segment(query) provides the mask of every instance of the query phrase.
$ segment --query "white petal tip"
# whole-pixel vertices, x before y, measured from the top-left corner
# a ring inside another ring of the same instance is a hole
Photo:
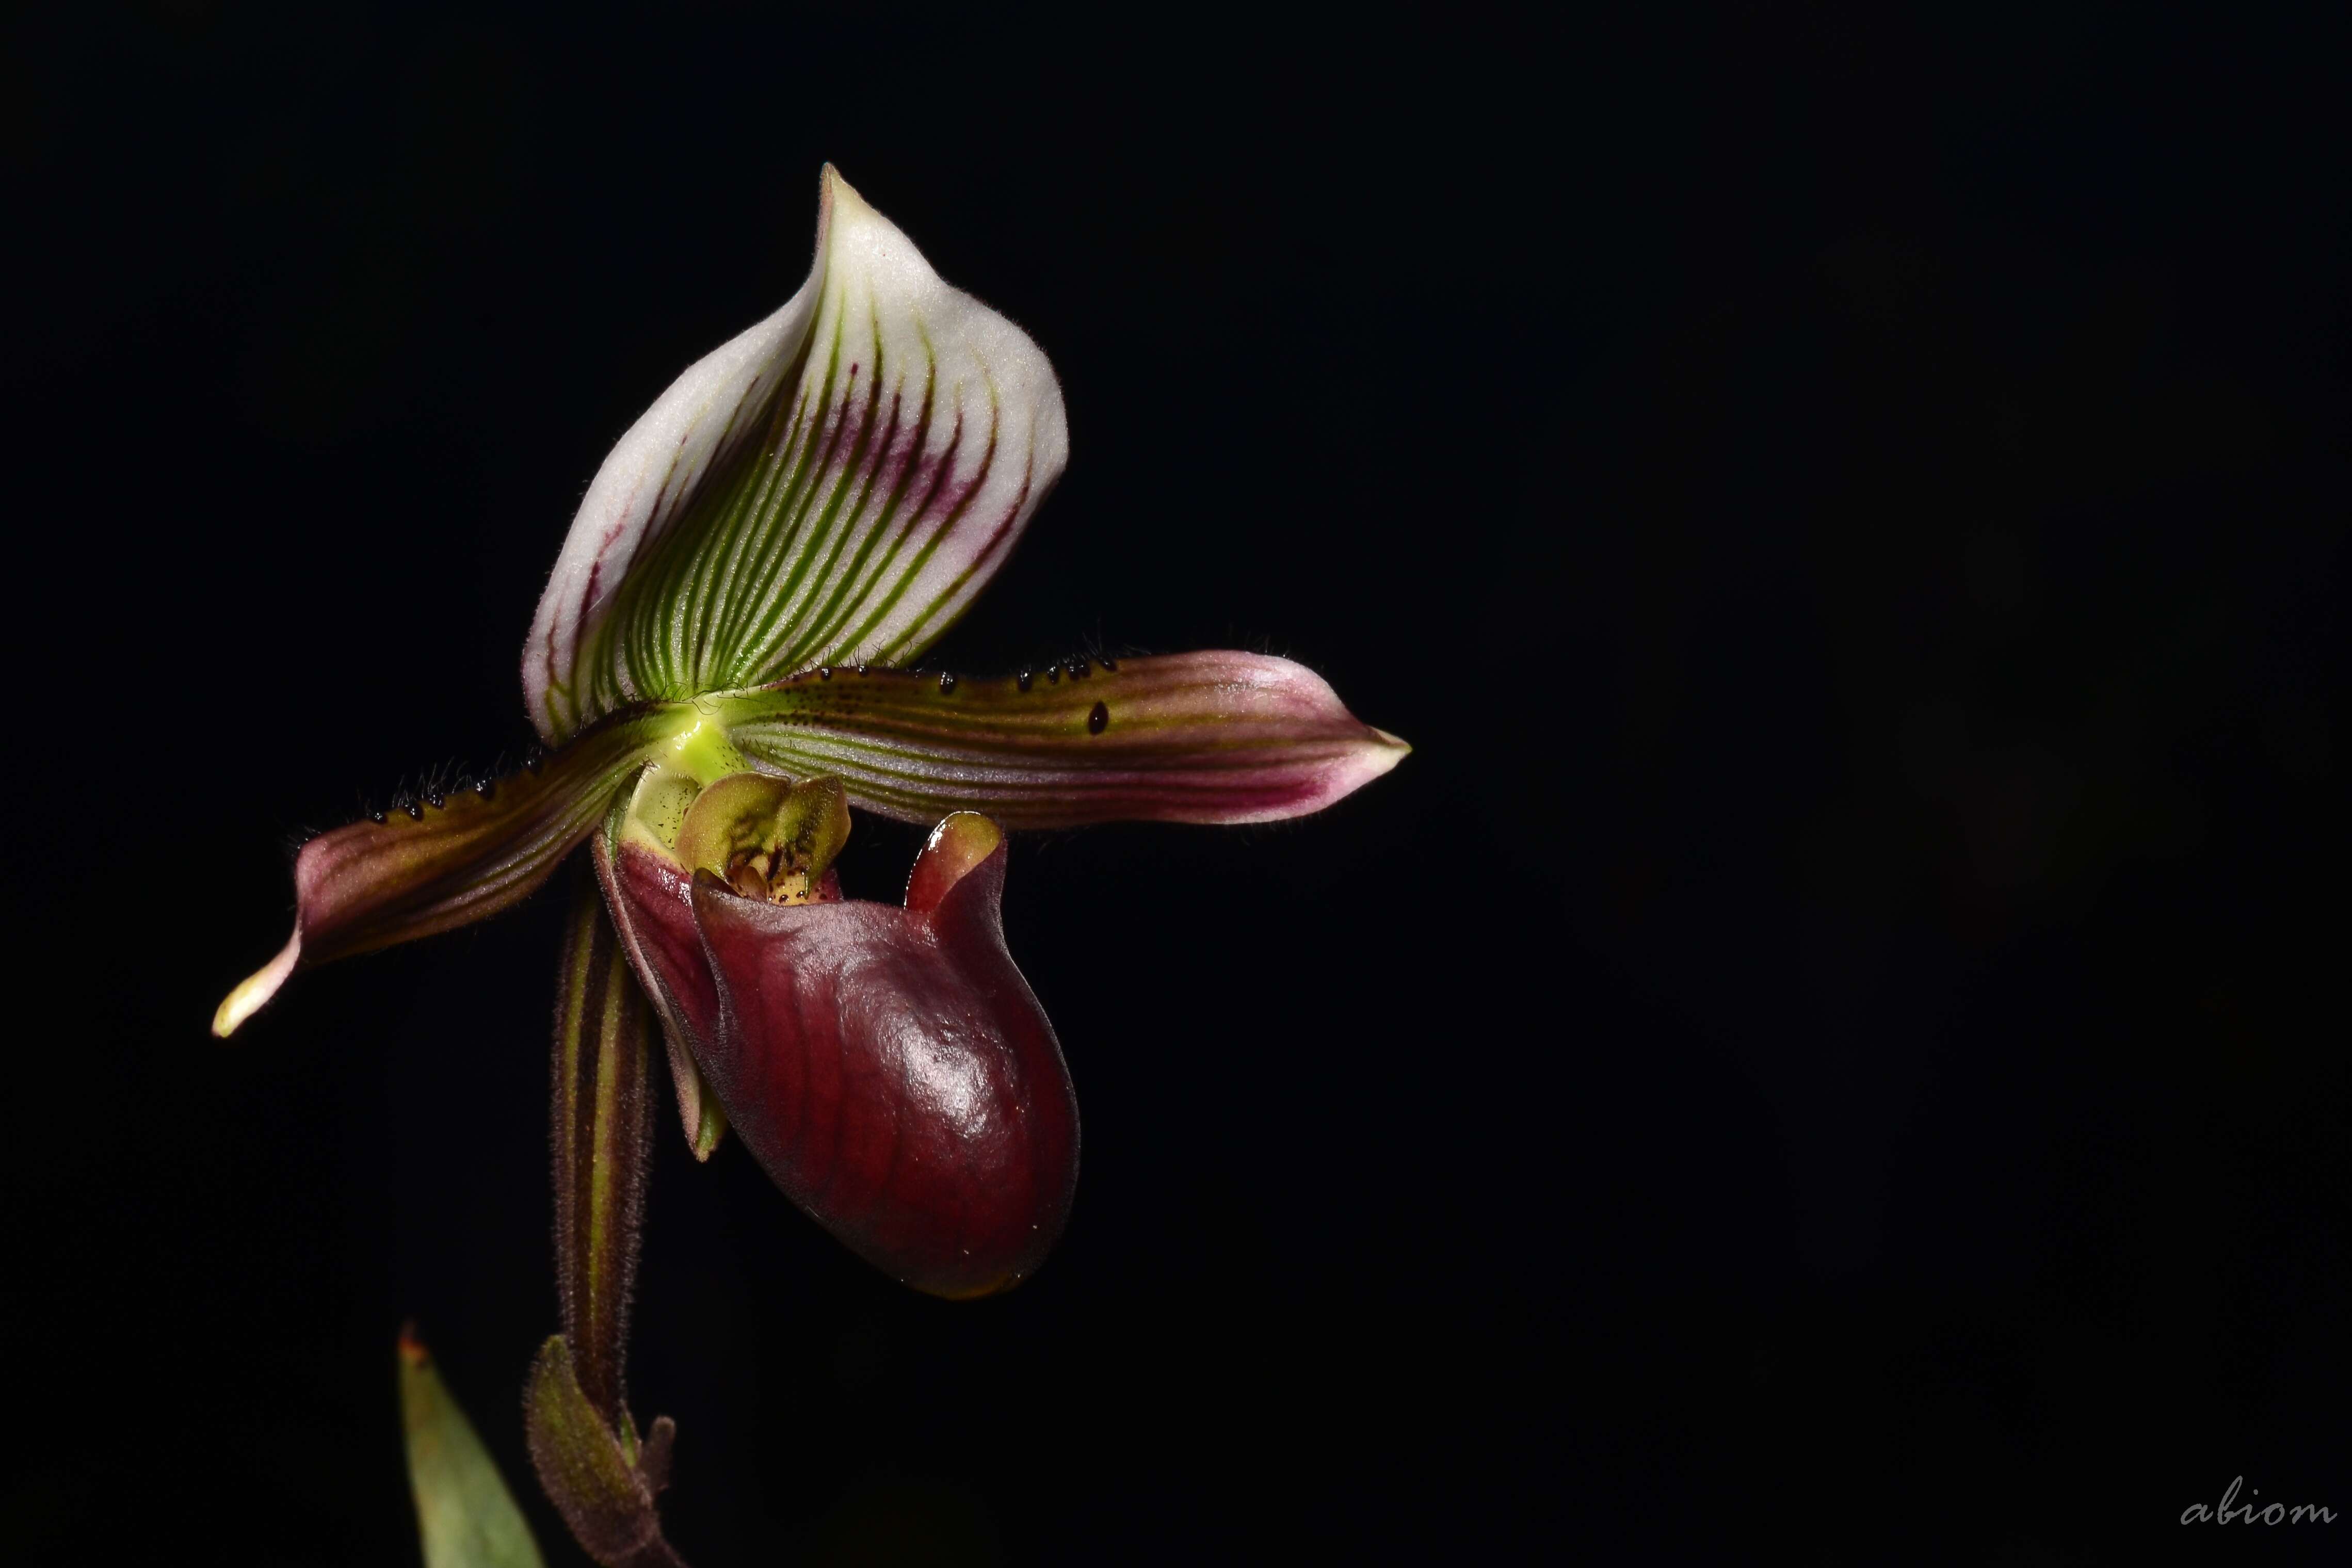
[[[1320,810],[1339,800],[1392,770],[1413,749],[1398,737],[1368,725],[1364,741],[1350,747],[1343,762],[1326,778],[1324,793],[1307,810]]]
[[[274,996],[296,967],[299,957],[301,940],[299,929],[271,962],[238,985],[217,1008],[211,1030],[216,1038],[226,1039]]]

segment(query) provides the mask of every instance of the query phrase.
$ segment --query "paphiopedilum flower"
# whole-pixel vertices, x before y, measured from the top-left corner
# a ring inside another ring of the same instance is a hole
[[[576,905],[563,962],[555,1062],[556,1176],[565,1329],[534,1381],[533,1450],[575,1530],[603,1561],[656,1561],[651,1494],[619,1379],[647,1132],[646,1045],[657,1018],[687,1137],[706,1157],[730,1123],[785,1193],[855,1249],[917,1287],[958,1296],[1004,1287],[1034,1269],[1061,1224],[1076,1171],[1076,1110],[1056,1038],[1007,951],[996,911],[1006,864],[1003,831],[1128,820],[1240,824],[1314,812],[1393,767],[1406,747],[1353,717],[1320,677],[1288,660],[1235,652],[1067,662],[986,680],[911,669],[999,570],[1068,455],[1062,392],[1044,352],[1014,325],[939,278],[906,237],[827,168],[809,278],[782,308],[688,368],[619,441],[585,495],[535,615],[521,663],[526,708],[546,750],[511,775],[411,800],[308,842],[296,861],[296,928],[279,954],[221,1003],[214,1030],[229,1035],[303,967],[447,930],[517,904],[586,843],[598,875]],[[853,808],[936,828],[898,906],[841,900],[829,868]]]

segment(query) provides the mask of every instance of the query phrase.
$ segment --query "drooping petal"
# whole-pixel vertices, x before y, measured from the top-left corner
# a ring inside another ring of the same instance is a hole
[[[827,166],[823,177],[815,261],[805,285],[784,308],[689,369],[623,437],[590,486],[540,606],[523,659],[524,695],[534,722],[551,740],[625,703],[755,685],[819,664],[911,663],[951,625],[1003,560],[1067,459],[1066,421],[1059,385],[1042,350],[1013,324],[940,278],[911,243]]]
[[[616,1426],[625,1406],[624,1365],[651,1150],[650,1010],[620,946],[595,880],[581,872],[560,966],[557,1010],[551,1069],[551,1120],[558,1282],[564,1333],[584,1396],[608,1426]]]
[[[468,1418],[451,1396],[423,1343],[406,1328],[398,1342],[399,1383],[408,1468],[425,1568],[541,1568],[543,1562],[518,1506]]]
[[[297,915],[294,934],[275,959],[231,992],[216,1011],[213,1032],[225,1038],[269,998],[296,969],[433,935],[498,913],[530,894],[596,823],[623,785],[679,727],[675,711],[636,709],[611,716],[544,760],[512,774],[444,796],[431,796],[314,838],[301,849],[296,862]]]
[[[1229,651],[1070,664],[987,682],[894,671],[830,668],[715,700],[730,739],[750,758],[795,777],[838,774],[856,806],[905,821],[928,821],[957,810],[982,810],[1011,829],[1060,828],[1123,819],[1235,824],[1285,819],[1320,810],[1389,770],[1410,749],[1400,739],[1356,720],[1319,675],[1286,659]]]

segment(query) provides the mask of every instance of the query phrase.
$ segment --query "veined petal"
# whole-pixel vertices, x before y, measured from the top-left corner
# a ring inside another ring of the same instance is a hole
[[[269,998],[296,969],[433,935],[496,914],[532,893],[602,818],[615,793],[681,726],[677,709],[642,708],[610,716],[540,764],[446,796],[426,798],[312,839],[300,852],[294,867],[298,901],[295,932],[277,957],[229,994],[216,1012],[213,1032],[225,1038]]]
[[[1067,459],[1066,421],[1060,389],[1044,352],[1014,325],[938,277],[910,242],[828,167],[824,172],[815,258],[808,280],[787,306],[689,369],[623,437],[590,486],[541,601],[523,658],[524,694],[535,725],[551,740],[624,704],[756,685],[819,664],[911,663],[952,624],[1001,564]]]
[[[919,823],[961,810],[982,810],[1011,829],[1055,828],[1128,819],[1231,824],[1277,820],[1317,811],[1391,768],[1410,747],[1353,717],[1319,675],[1286,659],[1229,651],[1065,665],[1001,680],[979,681],[877,669],[814,671],[758,690],[713,698],[729,737],[747,756],[797,778],[830,773],[843,778],[856,806]]]

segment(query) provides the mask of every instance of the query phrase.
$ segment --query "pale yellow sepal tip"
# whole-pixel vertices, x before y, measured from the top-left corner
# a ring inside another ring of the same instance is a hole
[[[212,1031],[215,1037],[225,1039],[270,999],[293,971],[299,961],[301,941],[299,930],[270,963],[238,985],[221,1003],[213,1020]]]
[[[1413,749],[1411,745],[1393,734],[1368,725],[1367,728],[1373,744],[1360,753],[1361,774],[1358,786],[1390,772]]]

